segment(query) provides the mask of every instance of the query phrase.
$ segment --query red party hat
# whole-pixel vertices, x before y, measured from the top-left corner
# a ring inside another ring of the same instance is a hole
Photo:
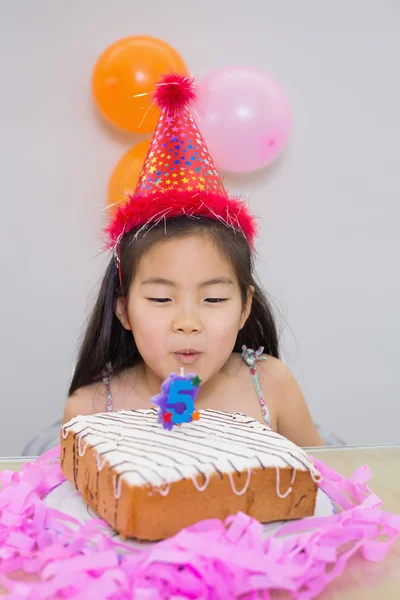
[[[154,97],[155,101],[161,109],[161,114],[139,177],[135,191],[127,203],[117,210],[106,230],[110,247],[114,247],[124,234],[135,228],[145,228],[166,219],[178,216],[201,216],[221,221],[234,229],[242,232],[252,247],[256,231],[255,221],[243,200],[235,198],[229,198],[204,141],[190,111],[190,107],[197,97],[193,79],[178,74],[170,74],[163,77],[157,85]]]

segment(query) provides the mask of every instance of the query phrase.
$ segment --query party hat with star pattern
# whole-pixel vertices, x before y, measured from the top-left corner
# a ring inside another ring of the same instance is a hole
[[[246,205],[241,199],[229,197],[190,110],[196,98],[196,90],[192,79],[181,75],[170,74],[163,77],[157,85],[154,100],[161,109],[161,114],[142,168],[134,194],[130,197],[129,202],[117,210],[107,229],[110,247],[115,247],[124,234],[135,228],[141,230],[173,217],[182,216],[200,216],[221,221],[230,227],[241,232],[253,247],[256,226],[255,222]]]

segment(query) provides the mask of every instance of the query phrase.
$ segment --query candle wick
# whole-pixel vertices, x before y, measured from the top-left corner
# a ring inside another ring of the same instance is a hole
[[[184,377],[184,369],[185,368],[181,367],[180,374],[181,377]]]

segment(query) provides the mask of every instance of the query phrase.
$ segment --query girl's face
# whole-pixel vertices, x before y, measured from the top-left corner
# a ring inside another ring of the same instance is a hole
[[[138,349],[148,369],[162,381],[172,372],[179,373],[184,366],[185,374],[197,373],[204,383],[210,380],[223,366],[231,355],[239,331],[245,323],[251,309],[251,293],[247,305],[243,308],[238,280],[232,267],[209,237],[195,235],[158,243],[145,253],[139,262],[137,271],[129,290],[127,310],[129,321],[124,312],[122,300],[117,301],[116,314],[126,329],[131,329]]]

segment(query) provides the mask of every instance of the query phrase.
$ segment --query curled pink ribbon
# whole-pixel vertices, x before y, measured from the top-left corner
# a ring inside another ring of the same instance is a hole
[[[106,534],[108,526],[98,518],[82,525],[72,517],[47,507],[43,499],[55,487],[65,480],[58,463],[59,447],[55,447],[33,463],[24,465],[20,473],[6,471],[0,474],[0,583],[9,590],[11,600],[41,600],[59,598],[129,600],[156,600],[169,598],[222,600],[228,598],[270,598],[270,590],[288,590],[296,600],[309,600],[319,594],[330,581],[342,573],[350,557],[359,551],[363,558],[372,561],[381,561],[400,534],[400,516],[381,511],[381,500],[370,491],[366,484],[371,475],[367,466],[361,467],[348,480],[317,459],[313,459],[323,476],[321,486],[339,508],[335,515],[301,520],[285,524],[271,537],[264,538],[262,524],[241,513],[228,518],[225,523],[217,520],[204,521],[181,531],[177,535],[142,550],[134,550]],[[15,570],[26,574],[24,578],[10,577]]]

